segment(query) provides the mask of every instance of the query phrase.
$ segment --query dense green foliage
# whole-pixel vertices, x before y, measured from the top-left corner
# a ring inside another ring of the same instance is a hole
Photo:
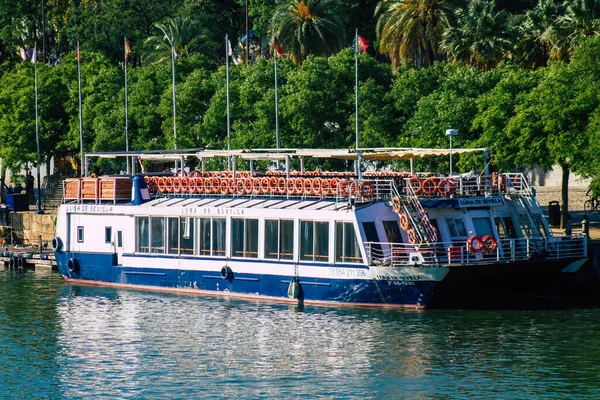
[[[567,175],[573,171],[593,179],[592,185],[600,194],[600,159],[598,155],[600,109],[600,0],[518,2],[483,0],[257,0],[249,1],[249,28],[258,32],[250,41],[253,53],[251,64],[245,65],[245,48],[240,39],[246,32],[245,0],[79,0],[5,0],[0,8],[0,149],[3,170],[36,162],[33,65],[21,57],[36,44],[40,53],[38,67],[41,162],[67,154],[79,159],[79,113],[76,44],[81,41],[84,146],[86,151],[124,150],[125,144],[124,36],[130,41],[132,52],[128,60],[128,131],[132,150],[174,148],[170,46],[173,39],[176,48],[177,148],[275,148],[275,61],[266,49],[274,33],[288,55],[278,59],[279,118],[281,147],[355,147],[354,54],[352,47],[355,29],[371,43],[366,53],[358,55],[360,147],[416,146],[445,148],[448,144],[443,132],[450,127],[459,130],[454,147],[489,147],[492,155],[492,168],[500,170],[561,165]],[[227,133],[225,34],[231,39],[234,61],[230,66],[230,138]],[[481,160],[465,156],[456,158],[460,168],[482,169]],[[418,167],[447,170],[447,160],[433,160]]]

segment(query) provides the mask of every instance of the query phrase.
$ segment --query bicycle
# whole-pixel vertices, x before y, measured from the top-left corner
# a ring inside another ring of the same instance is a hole
[[[589,199],[584,202],[584,210],[589,213],[589,212],[593,211],[600,212],[600,198],[591,196],[591,189],[589,189],[586,194],[586,195],[591,198]]]

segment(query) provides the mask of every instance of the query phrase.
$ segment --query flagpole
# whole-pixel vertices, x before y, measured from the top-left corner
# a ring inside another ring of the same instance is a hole
[[[38,193],[37,202],[37,214],[43,214],[43,211],[41,209],[41,195],[40,172],[40,164],[41,160],[40,153],[39,121],[38,102],[38,83],[37,60],[37,44],[35,44],[34,49],[34,54],[32,58],[34,65],[35,96],[35,109],[36,131],[36,137],[37,159],[36,167],[37,181],[37,189]]]
[[[358,150],[359,148],[359,120],[358,91],[358,51],[359,47],[358,42],[358,28],[355,31],[355,38],[354,42],[355,46],[355,105],[355,131],[356,149],[357,155],[356,172],[358,179],[361,179],[361,155]]]
[[[128,56],[127,49],[127,40],[124,36],[124,62],[125,84],[125,141],[126,139],[125,147],[126,153],[129,153],[129,147],[128,126],[128,90],[127,67]],[[128,154],[126,157],[126,166],[127,174],[131,174],[130,163],[130,159]]]
[[[278,86],[277,63],[277,49],[275,49],[275,35],[273,38],[274,68],[275,92],[275,115],[276,121],[275,119],[276,125],[276,147],[279,151],[280,147],[279,131],[278,112]],[[280,162],[281,161],[277,160],[277,169],[281,168],[280,167]]]
[[[82,112],[82,99],[81,76],[81,72],[80,61],[81,57],[80,52],[80,43],[78,40],[77,45],[77,51],[78,73],[78,79],[79,101],[79,119],[80,141],[81,170],[80,174],[81,178],[85,176],[85,168],[83,140],[83,135]]]
[[[228,152],[231,150],[230,145],[230,104],[229,81],[229,47],[230,47],[229,43],[228,34],[226,34],[225,42],[226,58],[226,83],[227,105],[226,109],[227,117],[227,148]],[[231,162],[231,158],[228,154],[228,170],[232,169],[231,168],[230,164]]]
[[[175,69],[175,58],[176,52],[175,54],[174,38],[171,38],[172,50],[172,74],[173,96],[173,120],[174,142],[174,149],[177,150],[177,140],[176,119],[176,92]],[[175,168],[177,169],[178,165],[178,161],[175,161]]]

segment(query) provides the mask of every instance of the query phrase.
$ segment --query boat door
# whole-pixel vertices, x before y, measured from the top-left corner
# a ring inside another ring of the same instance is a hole
[[[499,235],[496,229],[496,225],[490,211],[486,210],[471,210],[469,212],[475,233],[479,238],[483,238],[488,234],[497,240],[499,244]],[[501,246],[499,246],[499,251],[502,252]]]
[[[116,233],[115,243],[116,243],[117,264],[118,265],[122,265],[123,247],[123,234],[122,230],[117,230]]]

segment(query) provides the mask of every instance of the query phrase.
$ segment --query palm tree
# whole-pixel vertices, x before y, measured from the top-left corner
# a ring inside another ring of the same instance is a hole
[[[296,64],[301,64],[310,54],[328,56],[337,52],[344,47],[346,40],[344,26],[336,11],[339,7],[338,0],[290,0],[287,4],[274,12],[271,22],[271,32],[276,37],[284,50]]]
[[[513,35],[507,24],[508,14],[504,11],[495,11],[495,2],[491,0],[473,0],[466,9],[461,9],[456,12],[457,20],[457,26],[448,29],[444,32],[441,45],[452,61],[465,61],[472,65],[485,70],[495,66],[504,58],[510,58],[514,40]]]
[[[574,0],[571,2],[566,2],[567,5],[565,14],[559,18],[560,27],[565,30],[565,46],[571,54],[574,46],[586,37],[596,36],[600,35],[600,0]]]
[[[564,59],[566,52],[563,44],[564,40],[559,22],[559,17],[563,15],[565,10],[564,4],[555,3],[555,0],[539,0],[535,8],[526,12],[521,22],[516,25],[520,35],[517,45],[517,53],[522,55],[522,57],[529,66],[536,67],[545,65],[548,59]]]
[[[154,25],[160,32],[158,35],[147,38],[144,44],[147,50],[143,62],[146,64],[163,64],[171,62],[171,54],[173,42],[178,57],[188,57],[195,53],[201,53],[211,57],[215,56],[215,45],[208,37],[205,30],[195,21],[188,18],[177,17],[168,19],[163,23],[155,23]]]
[[[411,60],[416,65],[431,65],[435,60],[439,60],[441,55],[439,45],[444,30],[451,24],[452,16],[452,10],[447,0],[383,0],[376,7],[375,14],[378,18],[376,29],[378,39],[380,44],[379,51],[389,56],[394,67],[398,66],[403,60]]]

